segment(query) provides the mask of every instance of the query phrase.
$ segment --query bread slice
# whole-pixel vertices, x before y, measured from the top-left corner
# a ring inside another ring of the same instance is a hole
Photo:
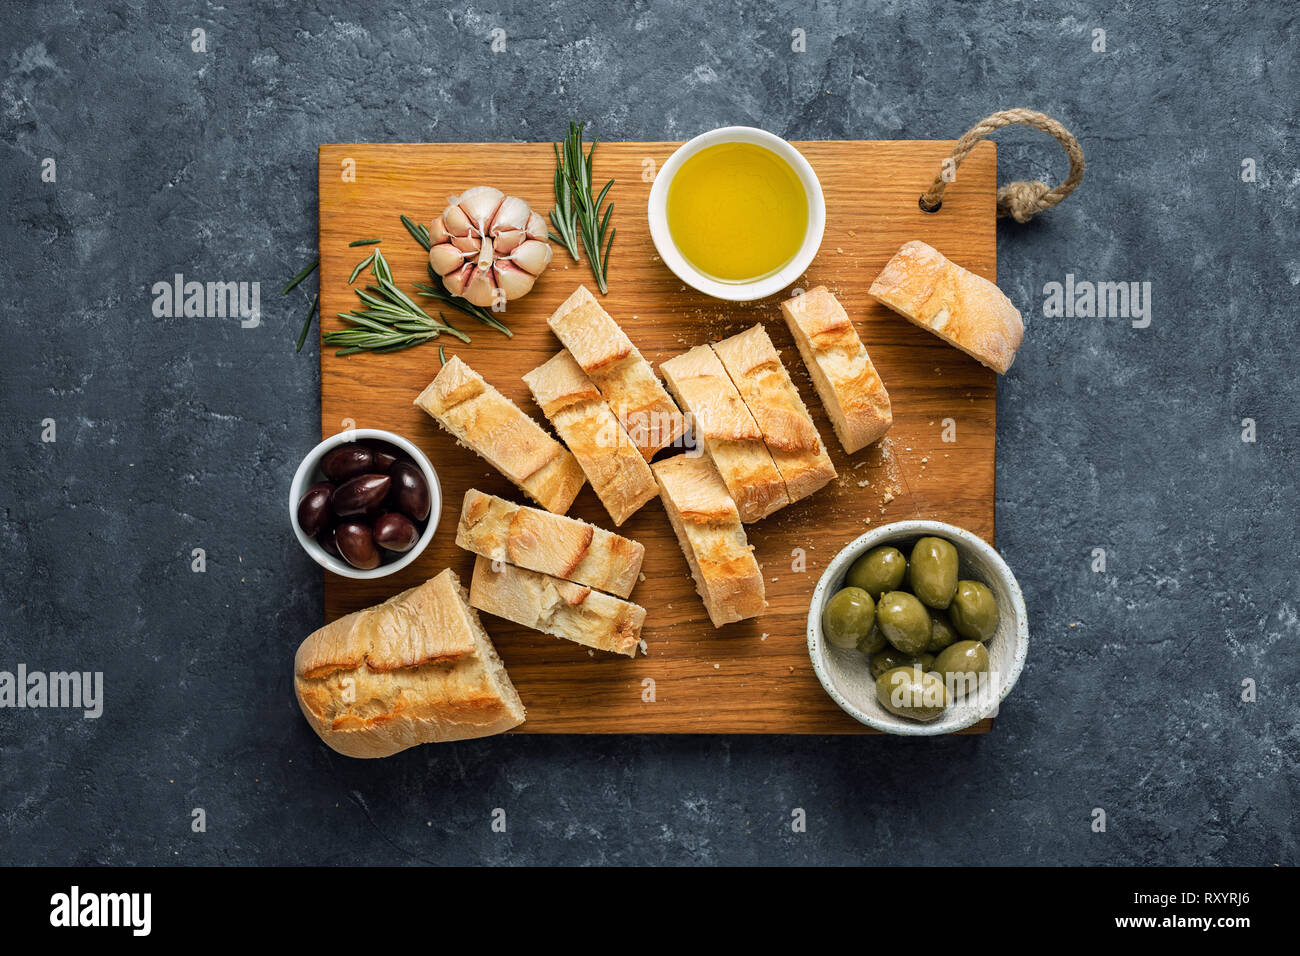
[[[821,489],[837,474],[809,413],[763,325],[759,324],[745,331],[713,344],[714,350],[762,432],[763,440],[779,471],[791,503],[800,500]]]
[[[1012,364],[1023,337],[1024,328],[1020,313],[994,283],[955,264],[925,242],[912,241],[905,244],[886,265],[868,290],[877,300],[1000,374],[1005,374]]]
[[[294,664],[294,683],[297,699],[308,722],[325,743],[338,752],[351,757],[384,757],[421,743],[468,739],[502,732],[523,723],[526,713],[503,665],[454,573],[449,568],[421,585],[398,594],[380,605],[347,615],[309,635],[298,648]]]
[[[470,590],[470,602],[473,607],[524,626],[592,648],[635,657],[646,611],[638,605],[589,588],[542,573],[491,560],[479,554],[476,558]]]
[[[661,487],[661,497],[711,621],[715,628],[760,614],[766,606],[762,573],[749,545],[735,504],[712,462],[703,455],[682,454],[653,464],[652,469]]]
[[[889,397],[850,319],[836,298],[824,287],[818,287],[781,303],[782,312],[838,438],[847,453],[852,453],[883,436],[892,424],[892,410]]]
[[[712,459],[744,522],[758,521],[790,502],[779,471],[763,439],[763,434],[715,352],[707,345],[700,345],[661,364],[661,370],[672,394],[694,422],[694,437]]]
[[[685,430],[682,415],[667,394],[648,363],[623,331],[585,287],[581,285],[549,318],[549,326],[597,387],[645,460],[649,461],[655,453],[677,441]]]
[[[584,473],[574,456],[532,419],[487,382],[457,356],[453,356],[414,401],[462,444],[482,457],[545,509],[558,514],[565,513],[585,482]]]
[[[646,461],[589,377],[579,366],[567,350],[562,350],[549,360],[523,376],[537,404],[576,459],[617,527],[657,494],[657,487]]]
[[[520,505],[472,488],[465,493],[456,536],[456,544],[463,549],[489,558],[548,574],[627,598],[637,583],[646,549],[639,543],[579,520]]]

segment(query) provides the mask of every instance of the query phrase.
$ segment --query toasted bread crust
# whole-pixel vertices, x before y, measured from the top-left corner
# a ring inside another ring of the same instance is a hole
[[[545,574],[503,563],[496,563],[479,554],[476,559],[470,590],[470,603],[475,608],[532,629],[589,647],[631,657],[635,656],[645,615],[644,608],[625,600]]]
[[[764,441],[784,482],[791,503],[807,497],[836,477],[836,471],[817,430],[775,347],[763,326],[759,324],[712,346],[759,427]]]
[[[637,583],[646,549],[639,543],[579,520],[520,505],[471,488],[464,496],[456,538],[459,547],[495,561],[507,562],[627,598]]]
[[[760,614],[766,606],[762,573],[747,541],[737,508],[709,457],[683,454],[655,463],[651,467],[661,487],[661,498],[711,622],[715,628]]]
[[[487,382],[457,356],[453,356],[414,402],[464,445],[486,460],[541,506],[557,514],[565,513],[585,482],[584,474],[575,457],[532,419]]]
[[[646,461],[589,377],[566,350],[562,350],[549,360],[523,376],[536,402],[575,457],[617,527],[657,494],[657,487]]]
[[[580,285],[548,320],[551,328],[577,363],[591,379],[646,461],[681,437],[684,427],[683,417],[666,392],[649,364],[618,325],[585,286]]]
[[[707,345],[700,345],[663,363],[661,369],[670,391],[694,422],[695,436],[712,459],[729,493],[735,501],[742,522],[756,521],[787,505],[790,500],[780,473],[763,439],[763,433],[715,352]]]
[[[525,711],[490,641],[453,572],[446,570],[423,584],[399,594],[379,605],[346,616],[310,634],[297,649],[294,667],[294,689],[305,718],[323,741],[336,751],[352,757],[384,757],[420,743],[456,740],[499,733],[523,722]]]
[[[920,241],[912,241],[905,244],[886,265],[868,290],[877,300],[1000,374],[1005,374],[1012,364],[1023,339],[1024,327],[1020,313],[995,284],[953,263],[932,247]]]
[[[782,313],[838,438],[847,453],[852,453],[883,436],[892,424],[892,409],[888,394],[846,312],[828,289],[820,286],[781,303]]]

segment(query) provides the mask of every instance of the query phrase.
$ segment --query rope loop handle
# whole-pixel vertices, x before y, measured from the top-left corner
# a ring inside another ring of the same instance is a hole
[[[1061,123],[1046,114],[1022,108],[998,111],[976,124],[959,139],[950,156],[942,165],[933,183],[920,198],[920,207],[928,213],[939,210],[944,192],[953,174],[979,141],[1003,127],[1020,124],[1036,128],[1054,137],[1066,151],[1070,165],[1068,177],[1054,188],[1040,181],[1015,181],[999,188],[997,192],[997,218],[1011,217],[1023,224],[1039,213],[1057,205],[1074,191],[1082,180],[1085,168],[1084,156],[1077,140]]]

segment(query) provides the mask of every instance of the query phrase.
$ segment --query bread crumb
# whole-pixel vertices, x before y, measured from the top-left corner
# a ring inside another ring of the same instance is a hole
[[[887,491],[883,497],[881,501],[885,504],[889,504],[894,500],[895,496],[891,493]]]
[[[716,670],[720,669],[720,664],[715,663],[712,667]]]
[[[762,641],[766,641],[769,635],[768,633],[763,633],[760,637],[761,642]],[[1075,625],[1070,625],[1073,626]]]

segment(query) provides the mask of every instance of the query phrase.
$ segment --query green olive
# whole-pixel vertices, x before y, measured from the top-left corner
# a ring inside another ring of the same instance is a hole
[[[885,649],[888,642],[878,626],[873,626],[870,632],[857,643],[857,650],[868,656],[872,656]]]
[[[885,672],[876,679],[877,699],[886,710],[898,715],[922,721],[930,721],[940,716],[947,704],[946,689],[942,680],[937,674],[924,672],[918,668],[903,666]]]
[[[926,649],[931,638],[932,626],[928,610],[916,597],[904,591],[891,591],[882,595],[878,604],[877,617],[880,628],[890,643],[899,650],[909,654],[918,654]]]
[[[984,584],[974,581],[959,581],[949,612],[953,627],[963,636],[977,641],[987,641],[996,633],[999,619],[998,605],[992,591]]]
[[[870,595],[860,588],[846,587],[837,592],[827,601],[823,614],[823,630],[827,638],[834,646],[847,649],[855,648],[860,640],[868,636],[875,622],[875,603]]]
[[[979,677],[989,671],[989,652],[983,643],[971,640],[964,640],[953,644],[940,653],[934,664],[934,671],[944,680],[947,691],[957,700],[972,699],[981,692]]]
[[[917,541],[913,548],[909,565],[909,580],[911,590],[921,602],[932,608],[943,609],[948,607],[956,591],[958,570],[958,555],[955,547],[945,539],[934,537],[923,537]]]
[[[961,638],[952,626],[946,614],[932,610],[930,613],[932,624],[931,638],[927,647],[927,651],[937,654]]]
[[[907,559],[896,547],[882,546],[873,549],[857,559],[851,566],[846,576],[846,584],[866,590],[877,601],[883,593],[898,589],[902,583],[907,567]]]
[[[904,653],[890,646],[872,656],[870,668],[873,679],[879,678],[881,674],[901,666],[913,666],[921,663],[918,656]]]

